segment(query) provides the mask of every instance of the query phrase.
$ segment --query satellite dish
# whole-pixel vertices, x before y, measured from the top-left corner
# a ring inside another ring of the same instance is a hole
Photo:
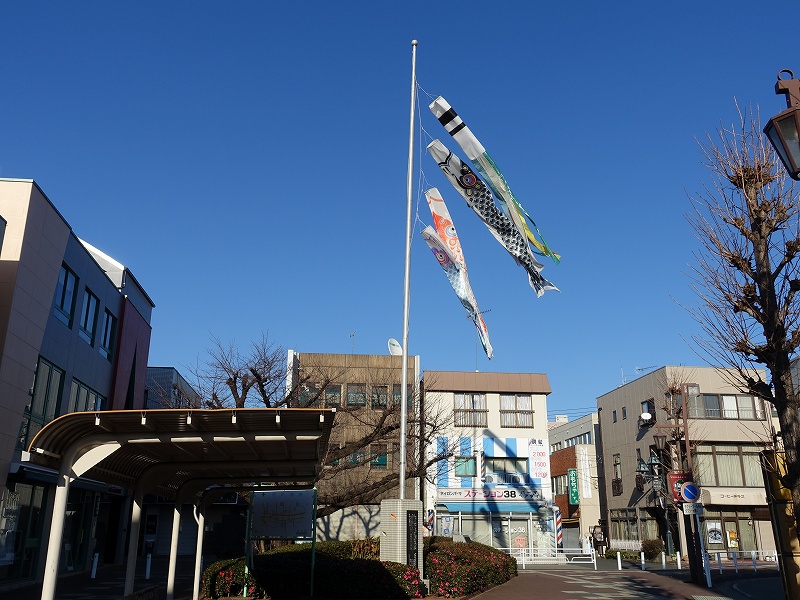
[[[399,342],[393,338],[388,339],[388,348],[390,355],[395,356],[402,356],[402,348]]]
[[[652,416],[649,412],[643,412],[640,417],[642,421],[647,422],[651,420]]]

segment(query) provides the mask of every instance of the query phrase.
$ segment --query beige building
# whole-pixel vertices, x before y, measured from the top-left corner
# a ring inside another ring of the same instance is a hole
[[[402,356],[306,353],[288,350],[287,391],[291,404],[298,407],[319,406],[338,409],[330,440],[328,465],[317,485],[321,498],[339,498],[344,507],[318,519],[318,539],[359,539],[380,534],[381,500],[400,497],[396,477],[398,471],[399,435],[397,428],[402,390]],[[418,421],[414,415],[419,411],[419,356],[408,357],[407,379],[407,409],[410,424]],[[419,479],[409,478],[406,482],[405,498],[419,498]],[[407,448],[407,464],[414,463],[419,454],[413,442],[413,425]],[[371,442],[367,438],[385,428],[391,429],[391,433],[377,435]]]
[[[605,527],[602,527],[605,490],[602,469],[598,469],[598,462],[601,456],[601,445],[598,414],[594,412],[572,421],[557,415],[555,423],[550,423],[549,436],[551,453],[550,459],[553,499],[561,514],[562,548],[579,548],[587,539],[597,546],[605,545]]]
[[[684,523],[680,509],[680,484],[690,476],[700,486],[703,509],[701,532],[707,551],[734,551],[771,550],[775,547],[758,453],[772,444],[772,420],[768,408],[762,400],[743,393],[733,384],[733,374],[707,367],[685,367],[665,366],[597,398],[602,444],[603,468],[606,483],[607,513],[611,548],[634,548],[643,540],[660,538],[669,546],[686,551]]]
[[[437,484],[427,490],[425,505],[437,535],[451,536],[464,535],[475,541],[502,548],[524,548],[553,547],[555,539],[548,455],[547,396],[551,391],[546,374],[424,371],[425,410],[452,415],[451,426],[436,437],[436,445],[427,449],[430,456],[442,456],[430,474]]]

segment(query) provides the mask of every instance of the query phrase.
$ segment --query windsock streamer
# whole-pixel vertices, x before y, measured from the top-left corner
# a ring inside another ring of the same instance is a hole
[[[493,353],[486,325],[481,315],[468,278],[468,274],[458,236],[448,210],[437,188],[431,188],[425,193],[434,219],[435,228],[430,226],[426,227],[421,233],[446,275],[458,298],[467,311],[478,332],[481,343],[488,358],[492,359]]]
[[[445,99],[440,96],[429,105],[431,111],[463,150],[478,173],[483,177],[506,214],[520,231],[538,250],[542,254],[550,257],[558,264],[561,257],[550,249],[541,233],[533,220],[512,192],[504,176],[480,142]],[[530,222],[540,239],[536,238],[526,222],[525,217]]]
[[[494,201],[490,190],[473,171],[438,140],[435,140],[428,145],[428,150],[447,178],[472,209],[481,219],[495,238],[520,265],[527,271],[530,285],[539,297],[547,290],[558,290],[555,286],[540,275],[543,265],[536,260],[524,236],[509,218],[498,209]]]

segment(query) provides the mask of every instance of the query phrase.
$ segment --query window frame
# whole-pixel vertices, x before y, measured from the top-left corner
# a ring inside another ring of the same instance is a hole
[[[100,354],[110,361],[113,359],[113,354],[116,346],[117,328],[118,319],[107,307],[104,311],[102,329],[98,344],[98,350]]]
[[[533,407],[533,398],[532,394],[504,393],[500,395],[500,414],[501,428],[526,428],[530,429],[534,428],[534,419],[535,411]],[[520,409],[520,399],[527,399],[528,405],[528,409]],[[504,400],[507,404],[510,399],[513,406],[504,408]],[[525,417],[526,423],[529,419],[529,424],[521,423],[521,417]]]
[[[71,329],[74,317],[74,312],[79,281],[77,274],[73,271],[64,263],[61,264],[54,297],[54,315],[63,323]]]
[[[488,426],[488,410],[486,394],[478,392],[460,392],[454,394],[454,409],[453,414],[455,427],[461,427],[484,428]]]
[[[79,336],[92,347],[94,345],[97,329],[97,325],[100,302],[98,297],[87,287],[85,286],[79,326]]]

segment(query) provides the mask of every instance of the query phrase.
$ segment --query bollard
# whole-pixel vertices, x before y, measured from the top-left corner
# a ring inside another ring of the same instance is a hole
[[[757,572],[757,568],[756,553],[755,551],[752,551],[751,556],[754,572]]]
[[[721,554],[722,553],[718,552],[717,551],[716,556],[719,572],[721,575],[722,573]]]
[[[781,570],[781,566],[779,562],[778,563],[778,558],[777,551],[775,551],[773,555],[773,559],[775,563],[775,564],[779,571]]]
[[[91,574],[91,579],[95,579],[96,578],[96,574],[99,557],[99,553],[94,553],[93,558]]]
[[[666,557],[665,552],[662,551],[661,556],[662,566],[662,570],[666,570]]]
[[[646,570],[645,567],[645,558],[643,550],[641,553],[640,551],[641,565],[641,569],[642,571]]]
[[[737,553],[736,551],[732,553],[733,562],[735,570],[735,571],[738,575],[738,562],[737,558],[738,552]]]
[[[621,561],[621,554],[618,550],[617,555],[617,560],[618,570],[622,570]]]
[[[152,554],[148,552],[146,559],[146,564],[145,579],[148,580],[150,579],[151,569],[151,562]]]
[[[681,559],[681,555],[679,549],[676,553],[676,557],[677,569],[680,570],[682,569]]]

